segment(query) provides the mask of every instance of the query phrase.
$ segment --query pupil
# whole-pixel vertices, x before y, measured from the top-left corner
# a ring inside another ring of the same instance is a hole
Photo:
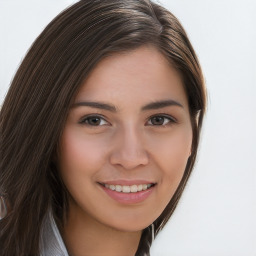
[[[152,120],[152,124],[157,125],[162,125],[164,122],[164,118],[162,117],[153,117]]]
[[[88,123],[91,125],[94,125],[95,126],[100,124],[100,118],[94,117],[92,117],[88,119]]]

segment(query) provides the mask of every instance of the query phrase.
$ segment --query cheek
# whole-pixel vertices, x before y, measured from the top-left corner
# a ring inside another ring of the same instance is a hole
[[[186,165],[188,159],[190,155],[192,142],[192,130],[190,127],[186,127],[183,129],[178,129],[171,134],[167,136],[163,136],[155,139],[152,143],[154,143],[154,153],[152,153],[158,166],[162,171],[163,176],[162,177],[162,182],[167,183],[172,186],[176,187],[180,181],[183,175]]]
[[[66,128],[63,134],[61,139],[60,148],[59,163],[61,172],[63,173],[73,171],[69,174],[75,175],[75,173],[82,172],[88,175],[97,172],[100,168],[100,166],[104,163],[107,142],[103,140],[96,140],[93,138],[84,134],[80,131],[74,132],[74,130],[70,131],[69,132],[69,128]],[[74,170],[76,171],[74,174]]]

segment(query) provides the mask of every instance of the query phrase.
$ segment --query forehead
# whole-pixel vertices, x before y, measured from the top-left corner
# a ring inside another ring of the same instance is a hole
[[[94,100],[112,102],[122,105],[126,102],[133,102],[136,104],[145,104],[149,101],[154,101],[172,99],[178,101],[187,108],[187,98],[184,89],[183,83],[180,75],[171,65],[167,60],[155,47],[144,46],[134,50],[122,53],[118,53],[108,57],[99,62],[82,85],[76,98],[76,101],[89,100]]]

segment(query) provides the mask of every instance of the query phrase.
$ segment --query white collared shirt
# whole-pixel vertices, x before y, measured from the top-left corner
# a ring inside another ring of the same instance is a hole
[[[54,219],[51,211],[49,211],[45,218],[43,222],[42,227],[40,238],[40,256],[69,256],[65,245],[61,236],[58,228]]]

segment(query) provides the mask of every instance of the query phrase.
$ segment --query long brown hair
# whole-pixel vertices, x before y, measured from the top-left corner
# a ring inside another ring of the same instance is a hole
[[[129,51],[145,44],[152,45],[158,49],[180,73],[188,99],[193,132],[192,153],[189,159],[182,179],[173,197],[163,212],[154,222],[154,230],[155,236],[162,229],[174,211],[194,165],[197,153],[200,131],[206,106],[206,94],[201,69],[195,53],[183,28],[175,16],[162,7],[148,0],[81,0],[61,13],[46,27],[33,44],[20,66],[13,80],[0,113],[0,192],[10,204],[8,216],[0,221],[0,256],[6,256],[39,255],[39,238],[42,221],[49,208],[53,209],[54,216],[58,224],[62,225],[67,205],[67,192],[59,176],[53,160],[72,100],[83,82],[97,63],[105,57],[116,52]],[[143,231],[136,255],[148,255],[152,240],[150,226]]]

